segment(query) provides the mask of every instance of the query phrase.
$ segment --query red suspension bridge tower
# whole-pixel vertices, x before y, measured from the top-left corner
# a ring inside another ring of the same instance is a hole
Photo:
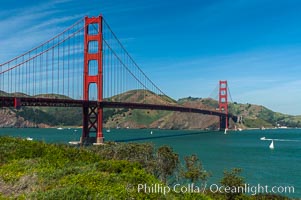
[[[96,84],[97,92],[97,101],[102,103],[103,99],[103,70],[102,39],[102,16],[97,17],[90,17],[92,18],[85,17],[84,43],[84,77],[83,85],[84,83],[83,92],[83,100],[87,101],[87,103],[83,108],[83,129],[81,141],[82,143],[89,142],[95,142],[99,144],[103,143],[103,134],[102,130],[103,126],[102,124],[103,116],[103,108],[99,105],[89,105],[89,89],[92,84]],[[91,74],[90,71],[92,62],[97,63],[97,74]],[[95,133],[96,138],[90,137],[90,133]]]
[[[219,111],[223,112],[227,115],[225,116],[221,116],[220,119],[220,128],[223,129],[228,129],[229,122],[228,117],[228,90],[227,81],[221,81],[220,79],[219,84]]]

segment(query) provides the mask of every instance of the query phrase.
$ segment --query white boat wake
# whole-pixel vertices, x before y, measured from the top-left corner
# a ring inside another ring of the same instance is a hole
[[[270,149],[274,149],[275,148],[274,145],[274,141],[289,142],[301,142],[301,140],[297,140],[283,139],[277,139],[271,138],[261,137],[260,140],[268,141],[272,141],[271,142],[269,146]]]
[[[261,137],[260,140],[274,141],[272,140],[276,141],[291,142],[301,142],[301,140],[295,140],[283,139],[279,139],[269,138]]]

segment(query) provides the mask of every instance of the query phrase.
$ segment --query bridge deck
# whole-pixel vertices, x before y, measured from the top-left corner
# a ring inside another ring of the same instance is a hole
[[[18,106],[36,106],[59,107],[82,107],[97,106],[105,108],[122,108],[141,109],[160,110],[175,111],[182,112],[197,113],[210,115],[221,116],[225,117],[227,115],[224,113],[213,110],[208,110],[196,108],[180,106],[178,105],[166,105],[146,104],[140,103],[118,102],[114,102],[102,101],[104,102],[92,101],[81,100],[65,99],[43,98],[13,97],[0,97],[0,107],[14,107],[16,103],[14,102],[18,101]],[[233,115],[229,113],[228,117],[233,117]]]

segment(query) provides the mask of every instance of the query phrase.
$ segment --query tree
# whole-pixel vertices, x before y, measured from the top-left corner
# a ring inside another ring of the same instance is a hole
[[[240,174],[242,171],[242,169],[238,168],[234,168],[230,171],[225,170],[224,172],[224,175],[220,182],[224,188],[230,188],[230,192],[225,192],[224,194],[226,195],[226,199],[230,200],[239,199],[239,197],[243,196],[242,191],[237,188],[242,187],[245,185],[244,178],[240,176]]]
[[[203,169],[201,162],[197,156],[193,154],[193,155],[184,157],[185,163],[185,168],[187,169],[182,170],[181,174],[184,178],[188,179],[193,183],[200,181],[204,184],[208,179],[210,177],[210,173]]]
[[[167,183],[167,177],[173,175],[173,174],[178,167],[179,163],[179,158],[178,154],[174,153],[171,147],[167,146],[161,146],[157,151],[157,168],[156,172],[157,176],[162,182]]]

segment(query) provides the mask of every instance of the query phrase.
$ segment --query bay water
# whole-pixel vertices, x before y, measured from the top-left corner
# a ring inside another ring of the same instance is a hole
[[[240,168],[243,170],[242,175],[245,179],[245,182],[251,186],[266,185],[270,188],[274,186],[278,187],[293,186],[295,192],[286,193],[282,193],[283,195],[300,198],[301,196],[301,129],[277,129],[255,130],[230,131],[226,134],[223,132],[210,132],[195,130],[174,130],[140,129],[136,130],[130,129],[110,129],[110,131],[104,130],[105,141],[128,142],[143,142],[152,143],[157,147],[164,145],[168,145],[172,147],[175,152],[179,154],[180,158],[183,160],[184,156],[195,154],[198,156],[206,170],[212,172],[212,177],[208,180],[212,184],[218,184],[223,175],[223,171],[233,168]],[[33,128],[0,128],[0,136],[5,135],[24,138],[30,137],[34,140],[44,141],[48,143],[64,143],[68,144],[69,141],[78,141],[81,134],[81,129],[77,128],[64,128],[61,130],[54,128],[43,129]],[[270,139],[274,139],[274,149],[269,148],[271,141]]]

